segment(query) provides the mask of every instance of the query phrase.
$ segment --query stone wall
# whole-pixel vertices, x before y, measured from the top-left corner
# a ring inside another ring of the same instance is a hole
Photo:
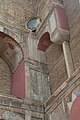
[[[36,98],[39,100],[40,98],[41,93],[42,95],[41,102],[43,98],[46,99],[49,97],[50,93],[50,91],[48,81],[48,74],[46,64],[46,59],[45,54],[37,50],[37,41],[35,35],[31,36],[32,33],[26,30],[25,27],[25,23],[28,19],[28,18],[33,16],[33,12],[35,12],[34,10],[36,6],[33,7],[35,0],[34,2],[31,0],[19,0],[21,1],[13,0],[6,1],[2,0],[0,4],[1,8],[0,15],[1,16],[0,23],[0,31],[4,32],[9,35],[17,41],[21,46],[24,52],[25,66],[25,92],[27,100],[29,95],[30,97],[29,96],[30,99],[34,98],[30,96],[33,94],[34,97],[35,95],[34,91],[31,95],[30,94],[28,93],[32,93],[29,91],[33,91],[35,84],[34,84],[36,80],[35,79],[36,74],[37,76],[36,78],[38,82],[39,82],[35,89],[36,89],[38,93]],[[28,72],[29,72],[29,76],[27,77],[26,78],[26,74],[28,74]],[[16,61],[18,60],[19,56],[15,58],[17,59]],[[26,72],[26,67],[28,70],[30,71],[27,71]],[[44,94],[46,94],[46,97],[44,97]],[[48,85],[47,86],[47,87],[44,86]],[[32,83],[30,82],[33,81]],[[32,85],[33,82],[33,87]],[[35,72],[35,76],[34,74]],[[42,87],[39,87],[40,86]],[[41,92],[42,91],[44,92]]]
[[[25,116],[22,114],[17,113],[12,111],[5,110],[1,110],[0,108],[0,119],[9,120],[25,120]]]
[[[48,67],[49,71],[49,74],[50,84],[52,94],[58,87],[60,87],[61,84],[68,78],[67,73],[67,71],[65,61],[64,55],[63,51],[62,46],[58,45],[53,43],[47,50],[46,52],[47,60]],[[50,28],[49,19],[52,7],[51,9],[52,5],[53,7],[53,11],[54,9],[53,3],[56,2],[53,0],[54,1],[49,1],[49,0],[45,3],[45,1],[43,1],[43,2],[45,5],[42,10],[43,11],[42,14],[44,18],[44,21],[40,28],[38,32],[38,36],[41,36],[40,39],[45,32],[49,32],[50,34],[50,38],[52,37],[51,35],[51,31],[49,30]],[[48,15],[47,19],[45,20],[46,17],[44,16]],[[41,3],[38,3],[43,5],[41,1],[39,2]],[[55,1],[57,2],[61,2],[62,1]],[[53,39],[54,42],[54,35],[52,39]],[[54,24],[53,22],[52,20],[52,24]],[[49,16],[48,14],[49,11]],[[54,33],[55,35],[55,32]],[[38,38],[39,40],[39,37]]]
[[[75,69],[80,66],[80,5],[79,0],[63,0],[64,2],[64,4],[66,12],[68,19],[68,21],[70,29],[70,43],[71,51],[73,59]]]
[[[20,99],[17,98],[10,95],[1,95],[0,93],[0,119],[9,120],[31,120],[35,118],[35,119],[44,120],[44,108],[42,103],[33,102],[29,100],[29,101],[25,99],[24,100]]]
[[[6,94],[10,94],[11,86],[11,72],[8,65],[7,64],[0,56],[0,93]]]
[[[61,87],[60,86],[67,78],[67,74],[65,62],[63,53],[62,46],[58,45],[57,45],[53,43],[46,52],[47,56],[47,61],[49,70],[49,74],[51,89],[52,93],[57,89],[59,88],[57,87]]]
[[[38,16],[40,16],[42,20],[43,22],[47,16],[52,9],[53,7],[54,2],[57,2],[62,3],[62,0],[46,0],[48,1],[44,0],[41,0],[37,2],[37,9],[38,13],[37,11]]]
[[[1,8],[0,13],[0,19],[1,17],[0,22],[2,22],[8,25],[14,27],[12,28],[24,29],[25,27],[25,22],[29,19],[27,18],[31,17],[32,11],[32,5],[31,1],[25,0],[27,1],[23,0],[18,0],[20,1],[14,0],[8,0],[4,1],[6,0],[1,0],[0,3],[0,10]]]
[[[79,116],[78,113],[79,109],[80,95],[80,69],[77,69],[73,74],[71,78],[68,79],[58,88],[59,89],[55,91],[50,98],[49,100],[48,98],[48,102],[47,100],[44,105],[45,109],[45,112],[48,116],[49,120],[57,120],[55,119],[59,120],[63,119],[64,120],[73,120],[69,118],[74,116],[75,113],[76,116],[77,115],[77,116],[74,117],[77,117],[75,118],[76,120]],[[76,106],[74,107],[72,107],[76,104],[73,102],[77,102]],[[71,112],[74,111],[73,113]]]
[[[32,35],[31,32],[28,36],[28,40],[26,42],[27,50],[28,54],[27,58],[25,62],[26,80],[26,86],[27,86],[26,88],[28,89],[26,93],[27,99],[31,99],[39,102],[41,101],[42,102],[48,99],[48,98],[51,94],[50,93],[50,86],[48,76],[48,69],[47,67],[46,56],[44,52],[37,50],[37,40],[35,36],[36,35]]]
[[[50,115],[50,120],[67,120],[65,112],[63,108],[63,105],[61,103]]]

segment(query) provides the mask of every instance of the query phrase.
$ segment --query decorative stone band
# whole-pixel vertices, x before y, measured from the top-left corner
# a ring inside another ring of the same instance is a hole
[[[39,37],[38,45],[38,49],[44,51],[46,51],[49,46],[50,46],[52,42],[59,44],[61,44],[65,41],[69,41],[69,27],[67,18],[65,12],[63,5],[59,4],[55,4],[54,9],[53,11],[45,21],[43,24],[43,26],[46,26],[44,30],[44,27],[43,29],[41,28],[38,34],[40,33]],[[51,32],[50,28],[53,29]],[[52,24],[47,24],[47,23],[51,23]],[[40,35],[41,35],[43,36],[40,37]],[[44,42],[45,40],[45,44]],[[56,25],[53,25],[54,24]],[[47,33],[49,34],[46,34]]]
[[[39,113],[43,113],[42,114],[44,113],[44,108],[43,104],[37,103],[29,100],[23,99],[19,99],[15,97],[10,95],[11,96],[7,95],[9,96],[3,94],[2,96],[0,93],[0,109],[4,109],[7,110],[7,109],[11,111],[12,109],[15,113],[16,112],[24,113],[25,115],[25,110],[31,111]]]
[[[20,46],[13,38],[6,34],[2,32],[0,32],[0,55],[8,64],[12,72],[17,68],[23,57],[23,52]]]

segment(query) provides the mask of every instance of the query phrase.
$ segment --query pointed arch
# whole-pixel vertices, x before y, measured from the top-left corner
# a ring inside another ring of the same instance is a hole
[[[37,46],[38,50],[39,50],[43,51],[44,53],[47,49],[52,43],[50,39],[50,35],[49,32],[45,32],[41,37],[38,43],[38,48]]]
[[[10,92],[11,95],[21,98],[24,98],[25,96],[25,74],[24,59],[24,55],[23,51],[21,47],[12,37],[7,34],[3,32],[0,32],[0,57],[2,57],[6,62],[9,66],[12,73],[11,83]]]

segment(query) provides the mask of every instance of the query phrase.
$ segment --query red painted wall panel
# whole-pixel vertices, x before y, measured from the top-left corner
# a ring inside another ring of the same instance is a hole
[[[25,73],[24,60],[22,60],[20,64],[13,74],[12,79],[11,83],[12,81],[11,86],[11,95],[13,95],[20,98],[24,98],[25,96]]]
[[[50,34],[47,32],[45,32],[42,36],[39,41],[38,45],[37,49],[38,47],[38,50],[40,50],[44,52],[48,49],[47,48],[53,43],[50,41]]]
[[[72,106],[70,116],[70,120],[80,120],[80,96],[78,97],[77,98],[74,102]]]
[[[61,6],[56,6],[54,10],[55,12],[57,23],[58,27],[62,29],[69,30],[69,27],[67,17],[65,13],[65,9]]]

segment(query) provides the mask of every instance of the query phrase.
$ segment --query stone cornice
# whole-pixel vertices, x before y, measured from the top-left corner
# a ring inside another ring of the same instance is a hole
[[[39,103],[24,99],[25,100],[19,99],[17,98],[12,96],[6,95],[0,95],[0,108],[3,109],[8,110],[12,110],[20,113],[24,113],[25,115],[24,111],[25,113],[25,110],[31,111],[38,112],[43,114],[44,112],[43,104]]]

